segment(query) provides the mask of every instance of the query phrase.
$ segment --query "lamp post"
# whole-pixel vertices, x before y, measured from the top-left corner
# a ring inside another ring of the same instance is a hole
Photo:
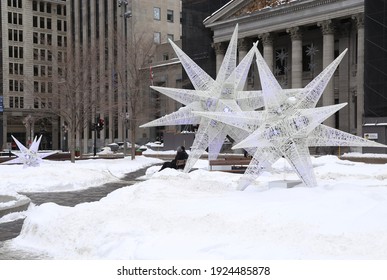
[[[67,123],[63,123],[62,128],[63,135],[62,150],[64,152],[68,150],[67,147],[67,142],[66,144],[68,130],[68,126],[65,124]]]
[[[129,119],[129,114],[127,110],[127,75],[126,66],[124,71],[121,74],[121,80],[123,84],[123,89],[124,87],[123,93],[124,105],[122,109],[122,116],[123,124],[122,122],[123,136],[123,152],[125,157],[127,153],[127,123]],[[122,17],[122,39],[123,37],[126,41],[126,20],[132,16],[132,11],[129,9],[127,9],[129,4],[127,0],[118,0],[117,2],[119,7],[121,8],[121,12],[120,17]],[[123,55],[124,56],[121,63],[126,63],[125,55],[126,47],[126,43],[125,40],[123,45],[125,46],[124,50]],[[124,69],[124,67],[121,68]]]

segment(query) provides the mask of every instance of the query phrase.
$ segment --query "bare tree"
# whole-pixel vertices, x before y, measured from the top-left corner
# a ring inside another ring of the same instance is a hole
[[[124,102],[126,109],[126,119],[129,123],[130,138],[131,146],[131,160],[135,159],[135,153],[136,131],[142,120],[142,117],[149,109],[147,102],[144,102],[144,97],[147,96],[149,91],[144,92],[144,88],[141,83],[147,82],[148,86],[145,88],[149,88],[149,70],[147,71],[143,69],[149,69],[150,62],[155,50],[155,45],[151,36],[147,32],[132,33],[129,39],[118,40],[118,48],[122,48],[121,52],[125,58],[125,63],[120,67],[118,67],[118,79],[117,87],[124,92]]]
[[[83,53],[77,54],[70,50],[60,56],[53,58],[58,66],[58,73],[53,75],[53,88],[50,93],[46,93],[34,88],[35,98],[47,101],[45,110],[50,113],[60,117],[67,127],[69,143],[69,149],[71,153],[71,162],[75,162],[75,151],[78,147],[81,149],[80,141],[82,137],[82,131],[86,128],[90,128],[90,124],[95,120],[96,112],[100,112],[108,110],[108,106],[102,106],[98,96],[99,88],[105,86],[100,82],[108,80],[101,77],[106,73],[98,73],[97,67],[98,63],[97,50],[92,50]]]

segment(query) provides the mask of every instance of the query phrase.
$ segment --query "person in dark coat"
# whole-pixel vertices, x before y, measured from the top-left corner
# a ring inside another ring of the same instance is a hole
[[[178,169],[176,168],[183,169],[184,169],[185,165],[186,164],[177,166],[176,164],[178,160],[184,160],[188,159],[188,155],[185,150],[185,148],[184,146],[180,146],[178,147],[177,148],[177,152],[175,158],[170,162],[165,162],[159,171],[160,171],[166,168],[171,168]]]

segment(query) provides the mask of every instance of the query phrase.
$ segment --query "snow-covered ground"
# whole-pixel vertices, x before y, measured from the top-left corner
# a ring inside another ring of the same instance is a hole
[[[302,184],[290,189],[269,187],[269,182],[276,180],[292,180],[298,178],[285,161],[281,159],[244,191],[238,191],[236,182],[241,175],[206,171],[208,162],[202,159],[195,165],[198,169],[187,174],[169,168],[157,173],[158,167],[150,167],[147,172],[147,180],[115,191],[98,202],[80,204],[75,207],[65,207],[50,203],[30,207],[24,214],[26,218],[20,236],[6,243],[11,249],[41,252],[57,259],[277,259],[347,259],[387,259],[387,165],[376,165],[343,161],[334,156],[324,156],[312,159],[318,183],[317,188],[306,188]],[[125,173],[158,160],[140,156],[134,162],[129,159],[77,161],[77,163],[45,161],[40,167],[24,169],[20,166],[0,166],[0,192],[33,191],[55,191],[72,190],[98,185],[121,176]],[[10,219],[5,216],[0,222]]]

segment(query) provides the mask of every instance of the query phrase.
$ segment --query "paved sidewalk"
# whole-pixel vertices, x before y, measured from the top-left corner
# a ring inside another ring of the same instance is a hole
[[[72,207],[81,203],[99,201],[99,200],[115,190],[123,187],[132,185],[140,181],[139,178],[144,175],[149,166],[130,173],[128,173],[125,177],[114,182],[108,183],[100,187],[95,187],[83,190],[68,192],[42,193],[44,192],[36,193],[22,193],[31,199],[31,203],[38,205],[49,202],[55,203],[59,205]],[[29,253],[12,251],[7,248],[5,241],[17,237],[20,233],[24,220],[20,219],[12,222],[0,224],[0,260],[27,259],[40,259],[45,257],[43,256],[35,256]]]

